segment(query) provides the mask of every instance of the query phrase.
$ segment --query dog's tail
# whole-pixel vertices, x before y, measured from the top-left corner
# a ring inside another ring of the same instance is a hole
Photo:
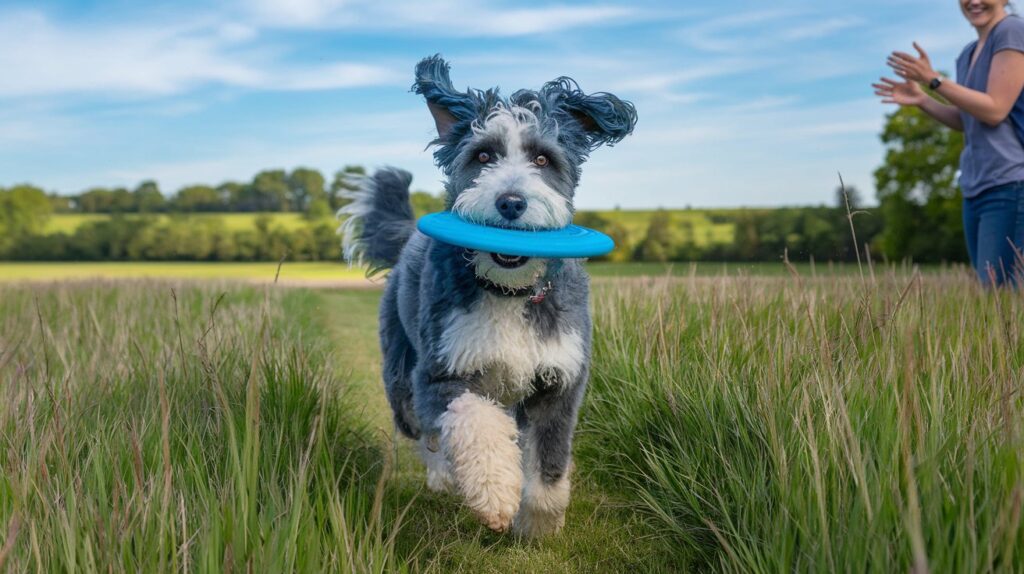
[[[397,263],[400,252],[415,229],[415,219],[409,197],[409,187],[413,176],[409,172],[395,168],[382,168],[370,176],[359,177],[356,190],[342,193],[350,202],[337,211],[339,219],[344,218],[338,231],[342,235],[343,255],[350,264],[367,262],[370,267],[369,275],[392,267]]]

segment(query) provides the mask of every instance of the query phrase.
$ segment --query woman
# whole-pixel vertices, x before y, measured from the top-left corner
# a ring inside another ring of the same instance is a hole
[[[971,260],[983,284],[994,285],[1018,282],[1024,266],[1020,251],[1024,246],[1024,97],[1024,19],[1008,14],[1007,0],[959,0],[961,11],[977,32],[978,40],[969,44],[958,57],[956,81],[942,77],[932,67],[927,53],[915,42],[918,57],[897,50],[889,56],[887,63],[903,81],[884,78],[872,87],[883,102],[918,107],[940,123],[965,133],[965,146],[960,159],[960,185],[964,196],[963,216],[966,241]],[[922,83],[951,105],[944,104],[924,93]]]

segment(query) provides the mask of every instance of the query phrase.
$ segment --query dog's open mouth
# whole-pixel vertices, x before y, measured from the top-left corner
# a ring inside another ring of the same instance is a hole
[[[492,252],[490,255],[492,260],[501,267],[507,269],[514,269],[523,266],[529,261],[529,257],[508,255]]]

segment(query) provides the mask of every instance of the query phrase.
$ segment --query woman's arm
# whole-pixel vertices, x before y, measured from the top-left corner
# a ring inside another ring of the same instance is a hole
[[[926,94],[917,83],[912,81],[900,82],[882,77],[879,83],[871,84],[875,89],[875,94],[882,97],[882,102],[898,104],[904,106],[913,105],[918,107],[928,115],[948,127],[958,131],[963,131],[963,126],[959,111],[956,107],[943,104]]]
[[[1024,88],[1024,53],[1010,49],[996,52],[991,63],[986,92],[977,91],[960,85],[949,79],[944,79],[937,92],[955,106],[990,126],[994,126],[1005,120]],[[899,76],[910,82],[929,82],[940,75],[932,69],[927,53],[915,42],[914,46],[921,57],[915,57],[903,52],[894,52],[889,58],[888,63]]]

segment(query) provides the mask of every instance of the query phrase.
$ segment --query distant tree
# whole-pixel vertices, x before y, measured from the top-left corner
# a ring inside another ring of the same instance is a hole
[[[40,234],[53,210],[51,202],[44,191],[31,185],[18,185],[5,190],[0,189],[0,254],[5,254],[20,241],[27,237]]]
[[[242,211],[240,204],[243,198],[243,191],[245,187],[242,183],[228,181],[222,183],[216,187],[216,190],[221,202],[227,211],[232,212]]]
[[[355,181],[358,177],[367,175],[364,167],[356,165],[348,165],[336,172],[329,189],[329,201],[332,209],[337,210],[348,202],[342,195],[343,193],[357,189]]]
[[[291,210],[298,212],[305,212],[313,202],[326,198],[325,181],[323,176],[318,170],[301,167],[293,170],[288,176],[288,185],[290,198]]]
[[[133,192],[135,212],[144,213],[151,213],[163,211],[166,206],[166,201],[159,188],[156,182],[151,180],[147,180],[140,183]]]
[[[214,188],[204,185],[193,185],[182,188],[178,191],[173,200],[173,204],[176,210],[182,212],[211,212],[220,211],[225,207],[221,200],[221,194]]]
[[[306,220],[314,221],[322,220],[332,216],[333,212],[326,198],[320,198],[311,202],[305,213]]]
[[[261,211],[265,212],[288,211],[290,192],[287,175],[284,170],[265,170],[257,174],[250,185],[246,187],[248,203],[246,211]]]
[[[664,262],[674,259],[681,242],[678,231],[673,225],[671,214],[663,209],[658,209],[650,219],[645,237],[637,247],[638,258],[643,261]]]
[[[74,209],[74,198],[69,196],[59,195],[55,193],[51,193],[47,195],[51,205],[53,213],[71,213]]]
[[[631,237],[628,229],[619,222],[603,216],[597,212],[591,211],[583,211],[575,213],[574,224],[595,229],[609,235],[615,243],[615,249],[608,255],[592,258],[596,261],[612,261],[617,262],[628,261],[632,255]]]
[[[916,108],[904,107],[888,115],[881,139],[887,148],[884,163],[874,173],[884,228],[877,242],[882,252],[890,259],[912,258],[919,261],[966,260],[966,252],[963,239],[960,191],[955,179],[963,143],[963,133],[944,128]]]
[[[850,210],[857,210],[863,206],[863,200],[860,192],[854,185],[846,185],[844,186],[836,186],[834,206],[845,213],[848,203]]]
[[[431,194],[425,191],[415,191],[410,194],[410,199],[414,212],[417,217],[427,214],[444,210],[445,206],[444,200],[442,196]]]

